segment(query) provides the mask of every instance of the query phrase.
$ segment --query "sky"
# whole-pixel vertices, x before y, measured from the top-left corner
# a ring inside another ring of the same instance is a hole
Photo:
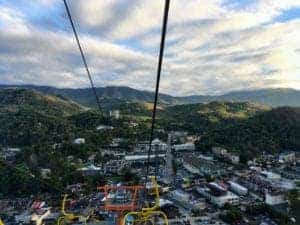
[[[222,94],[230,91],[267,88],[291,88],[300,89],[300,0],[171,0],[167,36],[160,91],[175,96],[206,94]],[[154,91],[157,63],[164,4],[164,0],[67,0],[96,86],[128,86],[136,89]],[[0,0],[0,84],[29,84],[55,86],[61,88],[80,88],[89,87],[89,81],[84,69],[63,4],[63,0]]]

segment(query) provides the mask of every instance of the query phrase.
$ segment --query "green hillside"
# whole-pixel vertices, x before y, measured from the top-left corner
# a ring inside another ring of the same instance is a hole
[[[16,146],[23,145],[30,145],[43,142],[56,141],[60,141],[69,136],[72,130],[74,130],[74,125],[68,122],[65,117],[85,111],[83,107],[73,102],[56,97],[55,96],[45,95],[35,91],[24,89],[4,89],[0,91],[0,144],[5,145],[12,145]]]
[[[199,143],[199,147],[203,149],[207,149],[213,146],[220,146],[235,150],[248,155],[257,155],[262,153],[263,151],[271,153],[286,150],[290,150],[299,151],[300,147],[300,108],[284,107],[280,107],[269,111],[261,112],[245,120],[240,121],[220,127],[211,130],[204,135]]]
[[[264,112],[271,109],[268,107],[256,104],[241,102],[242,103],[222,102],[212,102],[207,104],[195,104],[179,105],[166,108],[158,113],[159,119],[161,126],[166,127],[169,129],[183,129],[195,132],[203,133],[209,130],[224,126],[228,124],[233,124],[237,122],[242,120],[246,120],[252,116],[260,112]]]
[[[51,95],[45,95],[36,91],[27,89],[0,89],[0,110],[5,111],[16,112],[22,109],[22,110],[26,109],[41,113],[42,114],[63,116],[67,116],[84,110],[84,108],[76,103],[66,99],[63,99],[59,97]]]

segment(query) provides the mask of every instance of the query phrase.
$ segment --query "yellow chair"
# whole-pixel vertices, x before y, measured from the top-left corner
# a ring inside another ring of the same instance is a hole
[[[62,208],[61,210],[62,216],[59,217],[57,221],[57,225],[61,225],[65,222],[69,222],[70,223],[77,221],[75,220],[83,221],[85,225],[87,224],[87,221],[90,217],[92,213],[91,213],[87,216],[80,215],[76,215],[72,213],[67,213],[65,210],[65,206],[67,199],[68,194],[65,194],[62,203]]]
[[[4,223],[1,219],[0,217],[0,225],[4,225]]]
[[[125,215],[122,221],[122,225],[131,225],[142,224],[146,224],[150,223],[151,225],[155,225],[155,223],[154,219],[158,217],[162,218],[164,222],[164,224],[162,225],[167,225],[169,224],[168,219],[166,215],[163,211],[160,210],[159,201],[160,201],[159,190],[157,182],[155,178],[156,177],[151,177],[151,181],[154,188],[155,200],[155,204],[151,207],[146,208],[142,208],[142,210],[138,212],[130,212],[126,214]]]

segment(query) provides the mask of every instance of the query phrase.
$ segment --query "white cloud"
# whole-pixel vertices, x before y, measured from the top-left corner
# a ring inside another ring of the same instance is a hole
[[[300,69],[298,65],[300,58],[299,46],[300,42],[300,19],[281,22],[274,21],[275,18],[286,10],[300,6],[300,1],[257,0],[245,7],[235,7],[226,4],[220,0],[172,0],[171,4],[167,40],[166,56],[164,60],[161,88],[162,92],[176,95],[197,94],[218,94],[233,90],[249,88],[282,87],[291,87],[300,89]],[[96,85],[126,85],[134,88],[152,90],[154,86],[162,16],[163,12],[163,1],[121,0],[76,0],[69,3]],[[41,26],[35,26],[24,13],[29,13],[0,3],[0,75],[2,83],[30,83],[63,87],[88,87],[89,85],[80,57],[66,18],[60,18],[64,30],[53,31]],[[52,7],[63,7],[62,2],[55,0],[31,0],[37,4],[48,5]]]

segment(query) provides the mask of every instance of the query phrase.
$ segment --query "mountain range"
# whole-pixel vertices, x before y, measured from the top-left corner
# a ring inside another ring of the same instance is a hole
[[[197,95],[178,97],[165,94],[159,94],[159,100],[160,104],[165,105],[194,104],[195,103],[220,102],[248,102],[257,103],[273,107],[284,106],[300,106],[300,92],[299,90],[284,88],[279,88],[277,89],[269,89],[247,90],[229,92],[222,95]],[[108,108],[108,109],[118,104],[132,102],[153,102],[154,96],[153,92],[138,90],[129,87],[121,86],[109,86],[107,87],[97,87],[96,90],[103,108]],[[0,89],[13,88],[23,88],[36,90],[44,94],[57,95],[62,98],[70,99],[86,107],[94,107],[96,102],[92,90],[88,88],[78,89],[65,88],[63,89],[47,86],[21,85],[0,85]]]
[[[113,135],[124,137],[131,141],[136,140],[137,134],[143,141],[149,132],[152,104],[145,102],[129,102],[120,104],[119,108],[122,116],[120,120],[109,120],[98,111],[93,109],[89,110],[80,104],[66,98],[42,93],[35,90],[20,88],[15,89],[7,88],[0,90],[0,145],[29,146],[38,143],[51,143],[67,141],[77,136],[83,137],[92,142],[107,141],[110,136],[101,136],[96,127],[100,124],[109,124],[114,126]],[[245,102],[214,102],[202,103],[170,105],[165,105],[158,108],[156,127],[167,131],[174,130],[185,130],[193,134],[201,134],[201,141],[197,148],[205,150],[209,149],[213,146],[221,146],[241,152],[252,154],[258,154],[262,151],[276,152],[284,149],[297,150],[300,146],[299,140],[300,120],[300,107],[280,107],[274,108],[260,104]],[[140,124],[136,131],[125,124],[133,120]]]

